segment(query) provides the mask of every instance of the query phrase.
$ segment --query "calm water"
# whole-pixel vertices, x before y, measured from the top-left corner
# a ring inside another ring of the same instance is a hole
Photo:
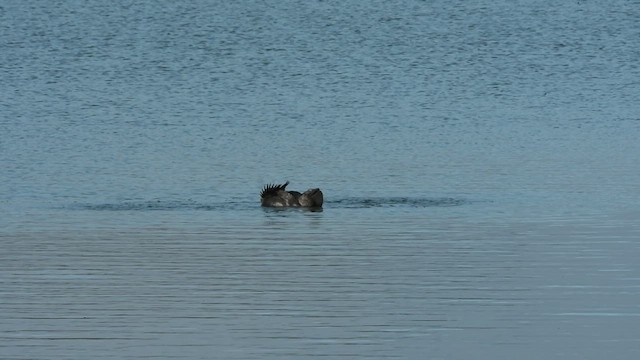
[[[190,1],[7,1],[0,3],[0,357],[4,359],[315,359],[633,359],[640,354],[640,81],[640,2],[636,1]],[[323,188],[326,204],[322,212],[260,209],[257,196],[263,183],[287,181],[292,189]]]

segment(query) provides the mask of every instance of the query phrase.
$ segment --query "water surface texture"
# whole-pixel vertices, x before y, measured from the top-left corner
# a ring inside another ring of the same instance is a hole
[[[633,359],[640,353],[640,29],[639,1],[416,1],[56,1],[8,0],[0,7],[0,359],[524,359]],[[319,186],[325,193],[324,211],[260,209],[258,195],[263,184],[288,181],[295,191]]]

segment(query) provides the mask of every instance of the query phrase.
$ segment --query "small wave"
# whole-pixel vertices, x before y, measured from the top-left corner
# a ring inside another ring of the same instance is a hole
[[[209,203],[205,203],[192,200],[157,200],[126,201],[113,203],[91,204],[77,204],[71,207],[82,210],[105,211],[210,211],[233,210],[248,210],[260,208],[260,204],[255,202],[243,201],[237,201]],[[329,200],[325,202],[325,208],[390,208],[407,207],[411,208],[444,207],[459,206],[465,204],[465,200],[447,197],[441,198],[386,197],[375,197],[371,198],[359,197],[353,197],[334,200]]]
[[[432,207],[441,207],[458,206],[463,205],[466,201],[454,198],[422,198],[400,197],[381,197],[379,198],[347,198],[334,201],[328,202],[336,207],[353,208],[395,207],[411,207],[415,208]]]
[[[233,209],[241,209],[247,207],[247,203],[238,202],[216,203],[207,204],[191,200],[152,200],[148,201],[125,201],[117,203],[91,204],[81,204],[74,207],[85,210],[104,211],[163,211],[190,210],[199,211]]]

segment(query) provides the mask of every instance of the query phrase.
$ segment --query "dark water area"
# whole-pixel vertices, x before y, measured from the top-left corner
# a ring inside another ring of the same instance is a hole
[[[640,135],[640,3],[636,1],[278,1],[103,2],[69,1],[4,1],[0,11],[0,359],[120,359],[124,358],[245,359],[634,359],[640,352]],[[264,184],[288,181],[292,190],[321,187],[326,203],[321,210],[260,208],[259,193]]]

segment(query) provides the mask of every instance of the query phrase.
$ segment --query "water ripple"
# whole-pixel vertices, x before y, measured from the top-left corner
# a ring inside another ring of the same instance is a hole
[[[169,200],[153,199],[155,200],[127,201],[110,203],[86,204],[74,204],[69,208],[81,210],[104,211],[160,211],[193,210],[215,211],[220,210],[251,210],[259,207],[259,204],[255,202],[236,200],[225,202],[219,202],[207,203],[189,199],[187,200]],[[357,209],[370,208],[395,208],[399,207],[412,208],[443,207],[460,206],[469,202],[466,200],[448,197],[435,198],[394,197],[351,197],[341,199],[328,201],[324,204],[326,208],[353,208]]]
[[[337,200],[330,203],[336,207],[353,208],[389,207],[412,207],[416,208],[429,207],[438,207],[459,206],[464,204],[468,201],[461,199],[445,197],[446,198],[424,198],[402,197],[375,197],[371,198],[363,197],[354,197]]]

